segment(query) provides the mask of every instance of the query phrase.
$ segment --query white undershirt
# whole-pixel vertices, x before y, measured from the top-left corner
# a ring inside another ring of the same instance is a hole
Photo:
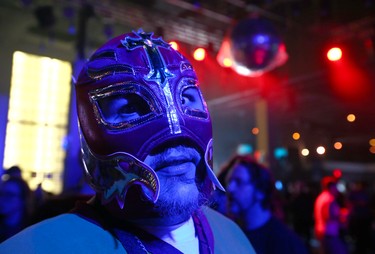
[[[171,245],[182,252],[188,254],[199,254],[199,243],[198,238],[195,233],[195,229],[193,220],[191,217],[189,220],[183,223],[177,225],[169,226],[143,226],[142,229],[164,241]]]

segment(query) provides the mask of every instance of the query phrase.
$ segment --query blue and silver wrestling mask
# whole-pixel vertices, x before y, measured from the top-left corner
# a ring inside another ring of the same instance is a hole
[[[184,143],[195,148],[204,157],[205,163],[205,170],[204,191],[211,192],[215,185],[222,188],[212,170],[212,127],[209,111],[199,88],[196,74],[190,62],[183,56],[160,38],[154,38],[152,33],[146,33],[141,30],[119,36],[111,40],[102,46],[96,51],[85,65],[79,76],[75,87],[76,91],[78,115],[81,133],[81,140],[85,169],[91,184],[96,191],[102,193],[104,203],[116,198],[122,207],[128,188],[136,183],[141,186],[145,197],[152,202],[156,202],[159,194],[159,180],[153,169],[143,163],[146,156],[156,149],[162,148],[174,143]]]

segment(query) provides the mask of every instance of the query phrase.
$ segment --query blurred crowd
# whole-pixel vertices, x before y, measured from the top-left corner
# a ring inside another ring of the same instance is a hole
[[[38,222],[55,216],[64,213],[69,212],[74,206],[77,201],[82,200],[87,200],[92,196],[84,194],[80,191],[74,192],[64,193],[60,195],[54,195],[43,190],[40,185],[35,190],[31,190],[29,186],[22,176],[22,172],[20,166],[13,166],[5,170],[0,179],[0,243],[19,232],[23,229]]]
[[[311,253],[342,253],[365,254],[375,253],[375,190],[370,182],[360,181],[345,182],[338,178],[329,175],[322,177],[320,182],[295,181],[288,184],[287,188],[281,192],[279,196],[282,197],[283,209],[285,216],[285,221],[304,241]],[[323,249],[327,241],[334,241],[332,239],[339,241],[339,245],[344,249],[340,252],[336,242],[330,245],[335,248],[329,250],[329,242],[326,250]]]
[[[254,207],[257,198],[261,200],[270,195],[267,202],[272,213],[272,218],[275,218],[299,237],[309,253],[318,254],[344,253],[357,254],[366,254],[375,253],[375,189],[371,182],[362,181],[352,181],[329,175],[323,176],[319,181],[305,180],[297,180],[277,184],[272,177],[272,173],[255,161],[242,163],[247,169],[248,175],[243,173],[243,169],[235,166],[239,156],[236,156],[220,169],[218,178],[226,188],[226,193],[217,190],[213,196],[212,207],[235,220],[245,232],[249,232],[249,220],[261,221],[261,217]],[[257,242],[262,242],[254,236],[260,236],[260,228],[267,228],[267,223],[258,226],[258,232],[254,234],[256,226],[254,226],[249,237],[257,253],[303,253],[299,251],[294,251],[280,252],[261,249],[257,249]],[[257,188],[264,194],[259,197],[245,197],[241,192],[250,192]],[[269,190],[265,191],[264,185],[267,181],[272,184],[272,195],[268,194]],[[272,242],[268,232],[266,247],[277,246],[277,242]],[[259,167],[263,168],[270,176],[262,177]],[[242,201],[235,201],[239,197],[243,197]],[[242,186],[248,183],[248,190]],[[243,200],[247,200],[246,204],[240,204]]]

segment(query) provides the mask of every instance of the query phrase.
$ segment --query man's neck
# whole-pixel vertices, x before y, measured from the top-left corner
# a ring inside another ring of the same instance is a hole
[[[120,221],[125,221],[130,222],[134,225],[139,226],[147,225],[148,226],[170,226],[177,225],[181,223],[186,222],[191,216],[191,214],[181,213],[183,214],[176,214],[172,216],[162,216],[156,212],[153,212],[150,207],[144,207],[140,206],[136,209],[132,207],[124,207],[124,209],[119,208],[116,202],[113,201],[104,206],[104,209],[114,218]],[[101,206],[99,202],[99,206]]]
[[[184,222],[174,225],[169,226],[167,225],[158,225],[154,226],[146,225],[139,225],[139,227],[148,232],[156,236],[161,239],[169,239],[172,241],[176,241],[181,240],[180,237],[186,237],[183,235],[178,235],[179,230],[183,228],[187,228],[192,229],[192,230],[193,231],[188,233],[194,236],[195,231],[194,228],[194,223],[191,217],[190,219]]]
[[[181,217],[173,216],[175,217],[164,217],[162,218],[158,217],[152,218],[132,219],[127,221],[129,221],[133,224],[138,226],[142,228],[142,227],[146,226],[147,227],[172,227],[177,226],[186,222],[189,218]]]
[[[198,238],[196,234],[193,220],[190,216],[190,219],[182,223],[176,225],[170,226],[139,226],[144,230],[149,233],[164,241],[178,249],[184,253],[199,253],[199,243]]]

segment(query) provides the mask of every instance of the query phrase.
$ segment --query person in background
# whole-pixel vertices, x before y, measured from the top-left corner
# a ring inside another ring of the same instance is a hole
[[[33,193],[35,198],[36,196],[38,202],[35,202],[35,207],[31,216],[31,223],[34,224],[43,220],[54,217],[60,214],[66,213],[73,209],[78,201],[88,201],[94,195],[94,191],[90,187],[85,179],[84,170],[82,162],[82,158],[81,157],[79,161],[78,168],[73,169],[75,170],[70,169],[70,171],[77,171],[81,174],[75,173],[77,174],[73,176],[75,181],[71,181],[76,184],[70,184],[68,188],[64,188],[64,191],[58,195],[54,194],[49,194],[43,191],[41,183]],[[69,181],[69,176],[65,176]],[[79,155],[82,153],[79,150]]]
[[[314,217],[315,221],[314,228],[315,235],[317,239],[320,243],[321,253],[324,254],[348,254],[348,248],[345,242],[342,238],[340,233],[343,225],[343,217],[340,211],[340,207],[337,201],[337,198],[339,193],[337,187],[337,178],[330,176],[325,176],[321,181],[322,190],[316,199],[314,205]]]
[[[29,225],[30,206],[31,192],[27,183],[19,176],[9,175],[6,172],[2,177],[0,181],[0,242],[2,242],[14,235]]]
[[[7,169],[3,175],[4,178],[9,177],[22,178],[21,168],[19,166],[15,165]]]
[[[257,254],[273,254],[277,253],[294,254],[301,254],[308,253],[307,249],[300,238],[285,224],[273,214],[272,200],[275,192],[274,181],[271,172],[265,167],[258,163],[250,156],[236,155],[223,167],[221,172],[226,172],[227,210],[228,216],[236,221],[243,230],[252,244]]]
[[[289,214],[291,223],[293,227],[294,232],[301,237],[304,242],[306,246],[310,247],[310,242],[313,238],[314,218],[313,212],[314,208],[314,202],[316,197],[308,183],[304,181],[299,180],[294,182],[292,186],[293,190],[289,198]]]
[[[370,196],[368,188],[368,183],[364,181],[357,181],[352,183],[351,187],[348,194],[349,207],[348,220],[348,233],[353,240],[353,244],[354,248],[353,253],[356,254],[367,254],[374,253],[373,250],[374,243],[371,238],[372,231],[372,227],[374,220],[370,204]]]
[[[229,253],[237,254],[255,253],[246,237],[236,224],[221,214],[205,206],[214,187],[222,188],[212,169],[213,155],[212,125],[209,112],[200,90],[196,74],[190,62],[181,54],[160,38],[154,38],[153,34],[139,30],[116,37],[101,46],[91,57],[82,69],[75,86],[83,156],[87,177],[96,194],[94,198],[87,203],[79,203],[71,213],[58,216],[33,225],[0,245],[0,253],[148,253],[159,254],[188,253],[192,254]]]

